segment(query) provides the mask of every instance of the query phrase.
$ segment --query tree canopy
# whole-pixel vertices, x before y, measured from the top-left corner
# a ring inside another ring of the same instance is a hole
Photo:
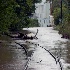
[[[40,2],[42,0],[0,0],[0,32],[3,32],[11,30],[13,31],[14,30],[19,30],[24,27],[26,27],[29,23],[29,18],[30,20],[29,16],[33,15],[32,14],[35,10],[35,5],[33,5],[37,2]]]
[[[59,32],[60,33],[64,35],[66,35],[70,36],[70,0],[62,0],[62,19],[62,23],[60,22],[59,21],[59,20],[61,17],[60,18],[61,14],[61,2],[57,2],[60,1],[61,1],[61,0],[53,0],[53,13],[54,17],[55,25],[57,25]]]
[[[56,26],[57,25],[60,23],[61,15],[61,0],[53,0],[53,13]],[[69,8],[68,2],[69,4],[69,0],[62,0],[62,19],[64,22],[63,23],[66,21],[68,21],[69,10],[68,6]]]

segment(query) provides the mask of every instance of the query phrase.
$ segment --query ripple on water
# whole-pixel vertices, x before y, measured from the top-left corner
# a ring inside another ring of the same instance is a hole
[[[8,45],[4,46],[5,45],[0,45],[0,57],[1,55],[0,60],[0,70],[23,70],[25,66],[27,61],[27,57],[26,57],[24,49],[23,49],[19,46],[17,46],[17,45],[13,43],[12,45]]]

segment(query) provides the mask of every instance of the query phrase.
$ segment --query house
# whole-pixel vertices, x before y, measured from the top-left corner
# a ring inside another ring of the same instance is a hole
[[[35,15],[38,20],[39,24],[39,26],[43,27],[50,26],[52,23],[51,24],[52,20],[50,23],[50,18],[53,18],[51,17],[50,16],[51,11],[50,13],[51,10],[49,9],[51,8],[50,1],[47,1],[45,0],[40,3],[36,3],[35,5],[36,9],[35,11]]]

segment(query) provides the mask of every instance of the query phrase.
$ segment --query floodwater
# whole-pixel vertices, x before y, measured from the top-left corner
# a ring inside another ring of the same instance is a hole
[[[62,64],[62,68],[63,68],[63,70],[70,70],[70,40],[65,39],[61,38],[62,35],[60,35],[58,34],[58,31],[54,30],[52,27],[29,28],[28,30],[32,31],[32,32],[36,32],[37,30],[38,29],[38,34],[37,34],[38,40],[28,40],[29,42],[32,42],[40,45],[38,45],[50,51],[49,52],[51,52],[57,59],[60,59],[61,62]],[[45,66],[46,70],[51,70],[51,69],[48,69]],[[35,70],[41,70],[42,69],[43,70],[42,68],[41,69],[35,69]],[[59,70],[59,69],[52,69],[52,70]],[[51,61],[51,58],[48,61]],[[30,66],[30,62],[28,66]],[[33,68],[32,70],[34,70]],[[48,58],[46,57],[46,58]],[[33,62],[31,61],[31,62]],[[54,67],[55,68],[55,66]],[[47,53],[47,52],[46,52]],[[35,53],[34,54],[35,54]],[[44,55],[45,56],[45,55]],[[48,56],[49,57],[49,56]],[[53,63],[53,62],[52,62]],[[47,63],[48,64],[48,63]],[[49,66],[48,66],[49,67]],[[30,67],[29,67],[30,68]],[[51,67],[50,68],[51,68]],[[29,70],[29,69],[28,70]],[[44,69],[45,70],[45,69]]]
[[[26,65],[27,59],[24,49],[20,46],[18,45],[13,41],[14,42],[8,43],[10,44],[6,43],[6,45],[4,46],[3,44],[5,44],[4,42],[2,45],[0,45],[0,70],[23,70]]]
[[[14,40],[9,43],[4,45],[5,44],[0,44],[0,70],[60,70],[59,63],[56,64],[56,62],[54,58],[49,54],[49,52],[52,53],[53,56],[55,56],[55,58],[60,59],[60,62],[61,60],[63,70],[70,70],[70,40],[64,39],[60,37],[62,36],[57,33],[59,32],[55,30],[54,31],[52,27],[36,27],[32,28],[27,28],[27,30],[28,30],[34,33],[35,34],[38,28],[38,33],[37,35],[38,39],[34,40],[36,39],[32,40]],[[28,51],[26,56],[26,54],[24,48],[19,45],[14,42],[16,42],[22,44],[27,50]],[[24,29],[26,30],[26,28]],[[47,50],[49,51],[46,51]]]

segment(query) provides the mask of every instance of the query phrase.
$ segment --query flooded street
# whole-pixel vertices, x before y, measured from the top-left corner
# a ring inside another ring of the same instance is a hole
[[[48,28],[44,27],[43,28],[42,27],[38,28],[33,28],[34,29],[30,28],[29,29],[29,30],[37,32],[35,31],[38,29],[38,35],[37,33],[38,40],[31,40],[33,41],[29,40],[27,41],[32,42],[38,44],[40,44],[38,45],[48,50],[50,51],[48,52],[51,52],[58,60],[59,58],[62,64],[63,70],[70,70],[70,40],[64,39],[60,37],[62,36],[57,33],[59,32],[55,30],[51,27],[46,27]],[[50,58],[48,61],[49,61],[52,59]],[[37,69],[35,70],[39,70],[41,69]],[[48,70],[47,68],[46,70]],[[57,68],[56,70],[58,70]],[[44,56],[45,56],[45,55],[44,54]],[[53,63],[53,62],[52,61],[52,63]],[[54,67],[55,67],[55,66],[54,65]],[[44,70],[45,70],[45,69],[44,68]],[[50,68],[50,70],[51,70],[51,69]],[[53,69],[52,68],[52,70],[53,70]],[[55,69],[54,68],[54,70],[55,70]]]
[[[6,43],[8,44],[5,46],[1,45],[0,48],[0,70],[23,70],[26,64],[27,59],[24,49],[22,49],[22,47],[18,45],[14,42],[11,42],[11,44]]]
[[[0,46],[0,70],[61,70],[60,67],[59,63],[57,62],[56,64],[57,59],[56,61],[55,58],[60,59],[62,66],[63,70],[70,70],[70,40],[64,39],[60,37],[62,36],[57,33],[59,32],[55,30],[54,31],[52,27],[37,27],[33,28],[25,28],[26,31],[26,29],[34,33],[34,35],[37,31],[38,28],[38,32],[37,37],[39,39],[27,40],[14,40],[10,42],[12,43],[10,43],[5,46],[2,43]],[[27,50],[27,56],[24,49],[19,45],[14,42],[16,42],[22,44]]]

